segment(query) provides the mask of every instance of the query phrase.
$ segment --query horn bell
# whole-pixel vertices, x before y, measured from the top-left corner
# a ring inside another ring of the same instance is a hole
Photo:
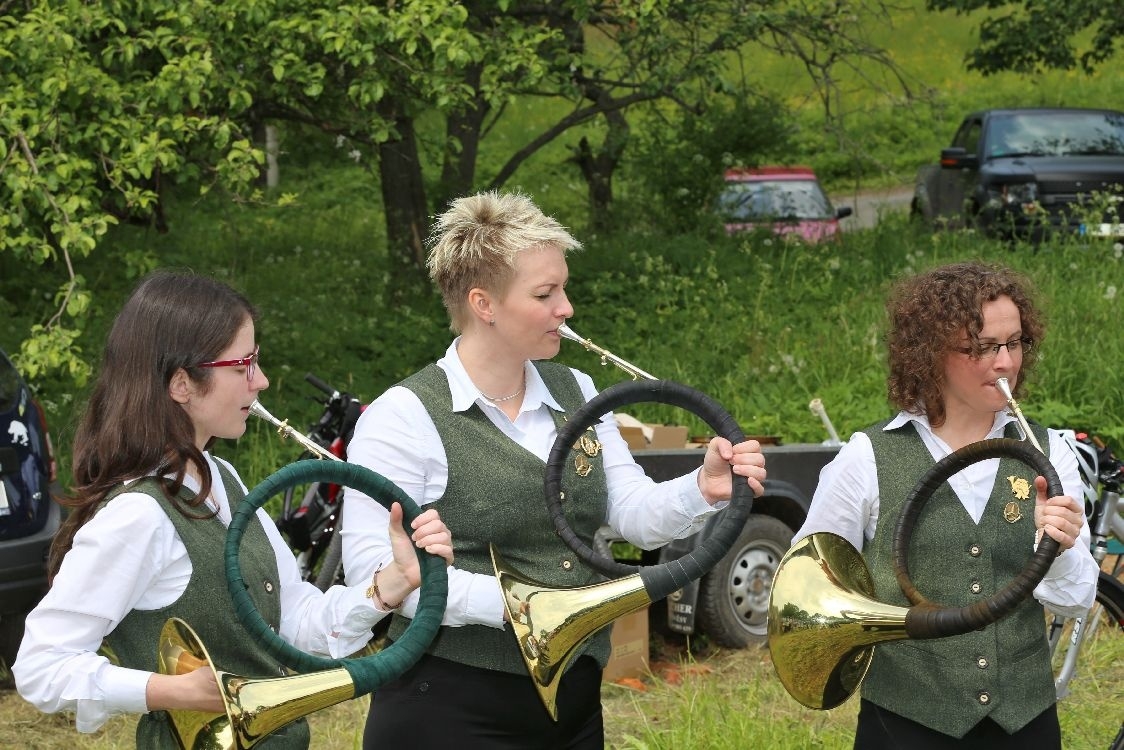
[[[815,709],[834,709],[853,695],[868,671],[876,643],[907,639],[905,621],[908,608],[875,601],[873,580],[863,557],[847,540],[833,533],[819,532],[800,540],[783,557],[774,576],[768,614],[767,641],[776,673],[790,695],[804,706]]]
[[[520,574],[506,563],[493,545],[489,545],[491,556],[506,608],[523,659],[541,700],[553,720],[557,720],[556,694],[565,667],[585,640],[614,620],[648,606],[651,601],[639,574],[588,586],[568,589],[553,588]]]
[[[187,623],[177,618],[170,618],[162,629],[158,645],[158,669],[161,674],[180,675],[208,665],[214,672],[225,708],[224,714],[169,709],[169,723],[181,746],[187,750],[230,750],[251,748],[274,731],[313,712],[355,697],[354,681],[346,669],[342,668],[287,677],[252,679],[217,670],[201,640]]]

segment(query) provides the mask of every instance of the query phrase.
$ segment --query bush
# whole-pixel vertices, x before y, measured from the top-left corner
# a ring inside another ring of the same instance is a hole
[[[709,210],[723,181],[723,171],[730,166],[753,166],[788,158],[788,144],[793,126],[787,111],[779,101],[766,98],[737,97],[719,100],[699,116],[678,111],[672,117],[651,116],[637,132],[628,150],[624,173],[632,188],[627,197],[630,214],[642,217],[644,222],[662,231],[679,233],[691,231],[715,222]]]

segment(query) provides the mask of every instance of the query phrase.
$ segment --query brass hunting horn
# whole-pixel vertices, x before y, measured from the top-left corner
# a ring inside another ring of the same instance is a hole
[[[1007,378],[996,378],[995,384],[996,388],[1004,395],[1012,415],[1015,417],[1024,440],[1029,442],[1040,451],[1044,453],[1042,447],[1034,434],[1019,405],[1014,397]]]
[[[291,438],[319,458],[338,461],[343,460],[290,426],[287,420],[279,420],[270,413],[258,400],[254,400],[249,408],[250,414],[270,423],[278,428],[277,433],[282,439]]]
[[[610,362],[631,375],[633,379],[658,380],[654,376],[627,361],[596,345],[589,339],[581,337],[564,322],[557,330],[559,334],[563,337],[579,343],[588,351],[592,351],[600,356],[602,366]]]
[[[246,527],[256,519],[255,512],[270,498],[292,486],[314,482],[328,482],[358,489],[389,509],[394,501],[401,503],[406,526],[422,512],[413,500],[386,478],[360,465],[305,459],[282,468],[253,489],[239,505],[229,527],[225,543],[225,560],[228,586],[239,620],[275,660],[296,671],[310,674],[263,679],[244,677],[221,671],[188,623],[173,617],[166,622],[159,639],[158,656],[161,674],[184,674],[207,664],[213,669],[225,704],[224,714],[176,710],[168,711],[173,732],[184,749],[232,750],[252,747],[275,731],[315,711],[373,691],[405,672],[418,660],[438,631],[444,612],[449,586],[444,558],[417,550],[421,571],[421,591],[417,612],[404,634],[381,652],[360,658],[339,660],[311,656],[289,645],[274,632],[254,606],[241,570],[239,548]]]
[[[736,444],[746,439],[736,421],[711,398],[692,388],[670,381],[647,379],[621,382],[606,389],[577,410],[560,429],[547,461],[545,476],[545,498],[557,533],[582,561],[607,577],[625,577],[583,587],[560,590],[529,578],[509,567],[494,546],[490,546],[492,561],[522,658],[551,717],[557,719],[556,692],[564,670],[579,648],[594,633],[617,618],[639,610],[698,579],[720,561],[739,535],[751,510],[752,493],[745,479],[734,475],[731,505],[723,510],[714,535],[696,549],[675,561],[648,567],[625,565],[598,554],[569,527],[562,505],[562,466],[571,462],[574,445],[586,430],[616,407],[642,402],[656,402],[688,409],[708,423],[712,430]]]
[[[874,599],[874,584],[864,559],[843,537],[827,532],[814,533],[795,544],[782,559],[774,577],[768,619],[768,643],[776,673],[793,699],[812,709],[831,709],[841,704],[855,692],[870,666],[874,644],[903,639],[929,639],[968,633],[993,623],[1010,613],[1031,594],[1059,552],[1059,543],[1046,535],[1022,571],[1006,587],[989,598],[961,608],[945,607],[927,600],[917,590],[909,577],[907,555],[912,532],[929,497],[950,477],[974,463],[990,458],[1007,457],[1019,460],[1047,479],[1049,497],[1063,494],[1058,474],[1044,455],[1026,442],[1001,437],[970,444],[939,461],[921,478],[904,503],[892,536],[892,556],[897,582],[912,606],[906,607],[885,604]]]

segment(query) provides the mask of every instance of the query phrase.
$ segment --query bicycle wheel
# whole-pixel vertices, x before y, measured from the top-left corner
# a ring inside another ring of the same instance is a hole
[[[1124,584],[1103,572],[1097,580],[1097,596],[1088,616],[1079,620],[1073,617],[1065,618],[1059,626],[1056,619],[1051,625],[1053,654],[1054,686],[1060,699],[1070,694],[1070,682],[1082,672],[1096,676],[1100,679],[1114,679],[1114,671],[1119,672],[1124,653]]]

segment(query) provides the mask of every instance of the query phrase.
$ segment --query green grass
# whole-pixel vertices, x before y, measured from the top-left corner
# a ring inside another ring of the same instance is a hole
[[[605,684],[602,693],[606,724],[606,747],[612,750],[715,750],[719,748],[768,748],[772,750],[849,750],[858,706],[856,698],[831,711],[816,711],[799,706],[779,685],[765,649],[725,651],[658,635],[651,636],[652,671],[635,686]],[[1124,697],[1124,639],[1117,630],[1114,637],[1100,639],[1086,655],[1081,674],[1071,684],[1073,693],[1058,704],[1064,748],[1106,748],[1120,726],[1120,704]],[[70,717],[41,715],[12,692],[0,692],[0,746],[58,750],[76,747],[91,750],[132,747],[135,718],[115,717],[96,735],[77,735]],[[315,712],[309,718],[316,748],[327,750],[359,749],[369,698],[362,697]]]

